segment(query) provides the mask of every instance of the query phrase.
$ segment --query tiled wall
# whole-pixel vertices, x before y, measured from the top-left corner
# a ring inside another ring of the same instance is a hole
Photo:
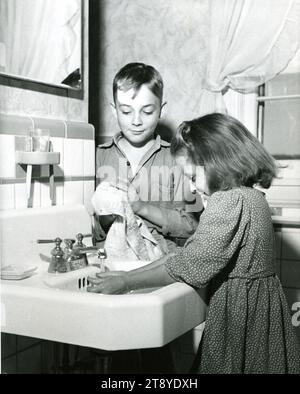
[[[50,140],[53,146],[53,151],[60,152],[60,164],[54,166],[55,182],[55,205],[66,205],[80,203],[85,204],[88,210],[90,209],[90,199],[94,190],[95,166],[95,156],[94,127],[88,123],[57,120],[24,116],[19,116],[0,114],[0,210],[24,208],[28,205],[26,193],[26,166],[15,163],[15,150],[24,150],[26,133],[34,127],[50,129]],[[51,206],[49,187],[49,166],[44,166],[34,166],[32,180],[32,194],[28,206],[38,207]]]
[[[267,192],[267,198],[276,216],[294,220],[296,224],[288,226],[284,225],[280,226],[276,226],[277,244],[277,263],[278,271],[289,305],[292,318],[292,322],[295,327],[298,338],[300,343],[300,160],[288,160],[279,162],[286,167],[281,169],[278,179],[275,179],[272,186]]]
[[[18,373],[27,374],[38,374],[50,372],[53,367],[53,346],[50,346],[50,342],[42,341],[38,339],[22,336],[18,336],[9,334],[1,333],[1,374],[14,374]]]
[[[294,326],[300,343],[300,230],[299,226],[278,226],[276,228],[277,264],[277,270],[289,305],[292,318],[292,322]]]
[[[274,180],[272,187],[268,190],[268,199],[273,207],[281,207],[284,211],[284,215],[289,216],[296,216],[300,218],[300,160],[280,160],[279,163],[282,167],[278,175],[278,178]]]

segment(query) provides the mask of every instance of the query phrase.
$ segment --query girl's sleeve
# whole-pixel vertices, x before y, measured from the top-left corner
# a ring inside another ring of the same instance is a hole
[[[160,207],[161,211],[165,218],[166,225],[162,228],[162,233],[167,236],[183,238],[187,239],[194,233],[198,226],[200,213],[202,212],[203,206],[200,198],[198,198],[190,192],[190,188],[188,183],[179,168],[174,166],[174,176],[173,185],[174,193],[173,200],[168,207]]]
[[[171,277],[178,281],[184,282],[195,287],[204,287],[215,276],[233,259],[234,255],[244,243],[248,227],[249,219],[249,211],[245,206],[242,194],[237,188],[229,191],[215,193],[211,198],[206,209],[202,215],[199,225],[193,237],[187,241],[186,245],[175,255],[170,257],[165,264],[167,271]]]

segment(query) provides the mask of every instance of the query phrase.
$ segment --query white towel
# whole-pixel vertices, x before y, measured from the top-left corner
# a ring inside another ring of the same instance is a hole
[[[106,237],[105,246],[108,258],[130,260],[141,260],[152,261],[162,257],[163,254],[158,244],[141,218],[135,215],[128,201],[126,191],[122,190],[106,182],[102,182],[98,186],[91,200],[93,206],[97,215],[104,215],[115,214],[117,217],[108,232]]]

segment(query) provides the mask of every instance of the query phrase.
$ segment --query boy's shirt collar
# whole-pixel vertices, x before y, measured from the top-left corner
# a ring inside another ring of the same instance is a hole
[[[151,147],[145,154],[138,165],[138,166],[134,175],[132,178],[133,179],[136,177],[139,172],[139,171],[144,165],[152,156],[153,154],[161,149],[161,147],[169,147],[170,145],[171,144],[161,139],[160,135],[157,134],[155,138],[155,142]],[[126,155],[125,154],[119,144],[119,141],[123,138],[122,132],[119,132],[111,139],[112,145],[114,144],[121,154],[127,159]]]
[[[98,147],[104,148],[108,148],[114,145],[115,145],[120,149],[119,145],[119,141],[122,137],[123,138],[122,132],[119,132],[116,134],[106,142],[99,144]],[[163,147],[170,147],[170,143],[160,138],[162,137],[158,134],[157,134],[155,138],[155,142],[156,141],[152,148],[155,148],[156,151],[158,149],[162,146]]]
[[[166,147],[170,147],[170,143],[169,143],[166,141],[162,140],[159,134],[156,134],[155,141],[155,142],[149,151],[152,151],[153,149],[153,152],[159,149],[161,146]],[[109,146],[111,146],[113,143],[120,149],[119,143],[120,139],[124,138],[122,132],[118,132],[118,133],[114,135]]]

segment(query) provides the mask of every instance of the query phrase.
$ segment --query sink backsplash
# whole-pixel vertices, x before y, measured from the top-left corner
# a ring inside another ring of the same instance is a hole
[[[26,116],[9,115],[0,113],[0,211],[27,207],[26,186],[26,167],[15,163],[15,151],[25,149],[25,137],[30,129],[37,128],[49,129],[53,151],[60,152],[61,161],[59,165],[54,166],[55,184],[55,205],[85,204],[90,210],[90,199],[93,193],[95,185],[95,153],[94,126],[85,122],[66,121],[58,119],[50,119]],[[36,207],[43,207],[52,206],[49,194],[49,166],[33,166],[33,174],[31,206]]]
[[[43,207],[6,211],[0,212],[0,239],[1,243],[0,258],[1,266],[11,265],[16,266],[26,264],[34,265],[36,263],[41,261],[39,254],[41,253],[50,257],[50,252],[53,248],[55,244],[39,244],[35,241],[39,239],[53,239],[59,236],[61,238],[75,238],[76,233],[91,234],[91,217],[83,205],[71,205],[67,206]],[[91,238],[84,240],[86,245],[91,245]]]

